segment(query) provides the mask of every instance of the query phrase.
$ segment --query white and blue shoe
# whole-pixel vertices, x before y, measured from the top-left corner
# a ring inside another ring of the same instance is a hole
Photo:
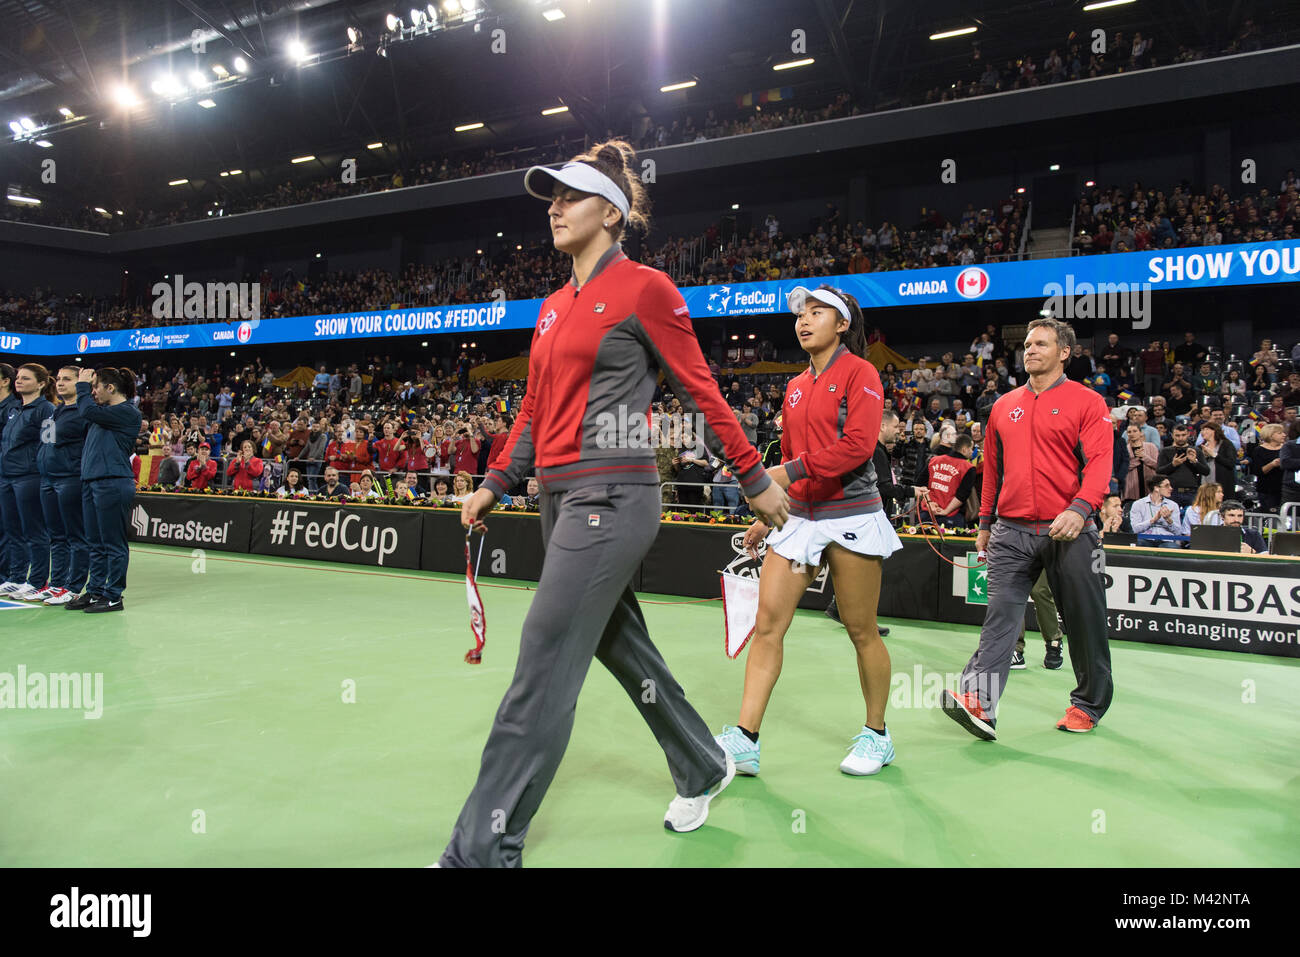
[[[718,783],[703,793],[694,797],[684,797],[678,794],[672,801],[664,819],[664,828],[677,832],[688,832],[700,828],[707,818],[709,802],[731,783],[736,772],[736,767],[731,755],[726,753],[726,773]]]
[[[875,774],[896,758],[888,727],[883,736],[864,726],[863,731],[854,737],[848,749],[849,753],[840,766],[840,770],[846,774],[862,776]]]
[[[739,727],[724,726],[722,733],[715,736],[715,740],[734,760],[737,773],[748,776],[755,776],[759,775],[760,753],[760,743],[751,741]]]

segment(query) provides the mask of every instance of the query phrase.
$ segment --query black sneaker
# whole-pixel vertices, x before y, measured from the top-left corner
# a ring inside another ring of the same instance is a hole
[[[1061,669],[1063,661],[1061,640],[1056,641],[1047,643],[1044,661],[1044,668],[1051,670]]]
[[[890,630],[888,626],[878,626],[878,632],[881,637],[885,637],[889,635]]]
[[[101,600],[100,596],[87,592],[66,603],[63,607],[66,610],[83,610],[92,604]]]
[[[837,622],[843,623],[842,622],[837,609],[836,601],[833,597],[830,603],[825,610],[826,616]]]
[[[99,598],[83,610],[87,613],[93,613],[114,612],[123,610],[124,606],[122,599],[110,601],[103,598]]]
[[[1011,670],[1025,670],[1027,667],[1023,653],[1019,651],[1013,651],[1010,667]]]

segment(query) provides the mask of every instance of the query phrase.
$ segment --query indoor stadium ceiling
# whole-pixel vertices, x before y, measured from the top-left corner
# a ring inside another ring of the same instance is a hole
[[[358,0],[0,0],[0,130],[25,119],[41,133],[0,140],[0,174],[10,183],[27,179],[47,155],[68,161],[71,186],[110,187],[123,202],[155,192],[174,176],[201,182],[228,168],[262,171],[270,180],[290,178],[289,157],[360,155],[372,167],[392,171],[416,156],[447,155],[557,136],[631,129],[641,117],[716,109],[724,115],[745,92],[792,86],[795,101],[817,106],[838,90],[879,109],[931,79],[971,72],[974,47],[999,63],[1025,54],[1040,58],[1074,31],[1139,29],[1154,22],[1163,48],[1215,42],[1258,8],[1276,19],[1289,4],[1190,0],[1140,0],[1103,11],[1083,12],[1084,0],[982,2],[888,0],[443,0],[431,8]],[[791,45],[793,31],[805,30],[809,66],[778,72],[774,65],[801,58]],[[930,34],[967,26],[979,28],[969,36],[933,41]],[[695,87],[665,94],[661,86],[691,80]],[[129,107],[118,102],[124,85],[139,102]],[[569,111],[544,117],[541,110],[559,105]],[[474,123],[483,127],[458,134],[454,127]],[[370,155],[364,147],[373,142],[386,145]],[[394,38],[389,16],[402,19]]]

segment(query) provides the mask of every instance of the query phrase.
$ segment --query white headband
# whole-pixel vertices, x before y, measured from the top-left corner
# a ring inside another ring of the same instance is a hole
[[[811,290],[802,286],[796,286],[787,294],[787,303],[791,312],[796,315],[801,314],[806,306],[807,299],[811,298],[833,307],[838,311],[841,316],[851,323],[852,319],[848,306],[843,299],[831,291],[824,289]]]
[[[540,173],[576,190],[601,196],[617,207],[623,215],[624,226],[628,223],[630,208],[627,196],[612,179],[594,167],[585,163],[573,161],[556,170],[542,166],[533,166],[525,174],[525,189],[529,194],[549,202],[553,199],[551,192],[539,190],[535,185],[535,174]]]

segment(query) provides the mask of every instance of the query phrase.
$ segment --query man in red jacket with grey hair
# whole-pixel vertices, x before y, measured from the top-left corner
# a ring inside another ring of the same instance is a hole
[[[1044,568],[1059,604],[1077,684],[1058,730],[1090,732],[1107,710],[1113,697],[1104,584],[1104,556],[1093,516],[1110,487],[1113,439],[1108,408],[1099,393],[1066,378],[1063,370],[1077,339],[1068,323],[1042,317],[1029,323],[1023,360],[1029,383],[1005,394],[994,404],[985,431],[984,470],[977,550],[987,557],[989,602],[977,649],[963,672],[960,693],[944,691],[943,710],[976,737],[994,741],[997,702],[1006,681],[1031,588]]]

